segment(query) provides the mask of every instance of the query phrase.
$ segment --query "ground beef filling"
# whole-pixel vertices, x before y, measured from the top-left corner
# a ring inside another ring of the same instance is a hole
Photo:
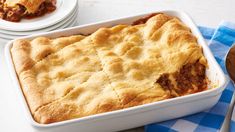
[[[198,62],[191,64],[187,64],[182,67],[179,71],[171,74],[166,73],[161,75],[160,78],[157,79],[156,83],[160,84],[163,88],[169,91],[172,97],[181,96],[186,94],[197,93],[195,92],[205,91],[203,90],[207,89],[207,84],[208,82],[205,74],[206,68],[204,65]]]
[[[47,13],[53,12],[56,8],[55,3],[56,5],[56,0],[48,1],[43,2],[35,13],[27,13],[26,9],[25,7],[21,5],[17,5],[14,7],[7,7],[4,5],[5,1],[6,0],[0,0],[0,18],[5,20],[15,22],[19,22],[22,18],[26,18],[29,19],[42,16]]]

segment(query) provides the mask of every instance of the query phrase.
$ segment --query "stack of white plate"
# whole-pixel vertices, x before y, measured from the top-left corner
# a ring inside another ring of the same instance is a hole
[[[77,0],[57,0],[57,8],[54,12],[44,15],[44,16],[32,19],[24,19],[19,22],[15,23],[16,22],[11,22],[0,19],[0,38],[9,40],[28,35],[30,35],[38,33],[45,32],[68,27],[75,26],[77,23],[77,13],[78,7]]]

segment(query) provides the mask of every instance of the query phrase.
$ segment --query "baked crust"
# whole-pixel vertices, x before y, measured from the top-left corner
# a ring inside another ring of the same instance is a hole
[[[163,86],[164,81],[158,82],[163,74],[174,74],[187,64],[194,64],[199,63],[206,67],[207,64],[201,48],[198,44],[196,38],[191,32],[189,28],[176,18],[163,14],[156,14],[143,24],[132,25],[119,25],[109,28],[101,28],[89,36],[82,36],[80,35],[53,39],[41,37],[31,40],[18,40],[14,42],[11,52],[16,71],[20,81],[22,89],[32,114],[37,122],[46,124],[106,112],[144,104],[171,98],[175,90],[169,90]],[[175,94],[178,96],[197,92],[200,90],[188,90],[181,94]],[[203,75],[204,70],[203,67],[201,71]],[[205,79],[205,77],[200,78]]]
[[[17,5],[18,4],[22,5],[26,8],[28,13],[35,13],[39,7],[44,1],[45,3],[45,0],[6,0],[6,5],[9,7],[13,7]]]

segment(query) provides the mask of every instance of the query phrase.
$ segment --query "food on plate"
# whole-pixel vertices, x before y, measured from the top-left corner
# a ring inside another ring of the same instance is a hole
[[[1,19],[13,22],[17,22],[21,21],[21,19],[25,18],[29,19],[42,16],[46,14],[47,13],[53,12],[56,8],[56,0],[0,0],[0,17]]]
[[[117,110],[154,102],[200,92],[208,89],[208,80],[206,76],[207,61],[204,57],[202,47],[198,44],[197,39],[192,33],[190,29],[177,18],[161,13],[159,14],[154,14],[149,17],[138,20],[131,25],[118,25],[108,28],[101,28],[89,35],[78,35],[54,38],[38,37],[32,40],[21,39],[14,42],[11,52],[16,71],[25,97],[34,119],[38,122],[44,124],[52,123]]]

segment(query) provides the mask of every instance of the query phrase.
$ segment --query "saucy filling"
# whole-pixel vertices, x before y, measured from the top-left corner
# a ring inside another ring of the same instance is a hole
[[[0,0],[0,18],[5,20],[15,22],[19,22],[22,18],[26,18],[29,19],[42,16],[47,13],[53,12],[56,8],[56,0],[49,0],[44,2],[39,6],[38,10],[34,13],[28,13],[25,7],[19,4],[14,7],[8,7],[4,4],[6,0]]]
[[[162,87],[167,90],[170,91],[171,96],[174,97],[181,96],[187,94],[194,93],[206,90],[207,88],[208,81],[206,75],[206,67],[202,64],[198,62],[194,62],[196,63],[188,64],[184,65],[180,70],[174,73],[169,74],[167,73],[162,74],[159,79],[156,80],[156,83],[160,84],[161,86]]]

